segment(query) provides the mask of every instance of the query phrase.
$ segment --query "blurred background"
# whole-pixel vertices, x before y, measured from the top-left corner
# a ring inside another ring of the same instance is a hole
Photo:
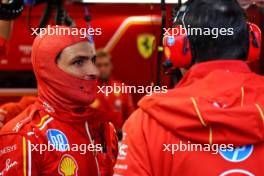
[[[23,9],[21,15],[13,20],[10,36],[7,42],[5,54],[0,57],[0,105],[12,101],[18,101],[22,96],[29,95],[36,95],[36,83],[32,69],[30,56],[31,54],[31,46],[35,36],[32,36],[32,28],[44,27],[48,24],[52,25],[61,24],[72,26],[90,28],[102,28],[102,35],[93,37],[94,42],[97,49],[102,48],[111,54],[114,67],[113,72],[113,77],[118,80],[132,86],[165,85],[172,86],[170,78],[163,74],[161,65],[163,58],[160,46],[161,42],[162,32],[164,27],[170,27],[172,23],[172,18],[177,10],[185,1],[169,0],[171,1],[147,0],[89,0],[77,1],[59,0],[55,1],[49,0],[25,0],[23,3]],[[240,0],[239,2],[246,12],[249,20],[259,25],[263,33],[264,31],[264,5],[263,0]],[[263,47],[259,62],[252,63],[251,68],[256,72],[260,74],[264,74],[264,53]],[[134,105],[144,95],[142,94],[137,94],[133,95]],[[6,14],[3,18],[8,21],[9,16]],[[19,2],[14,0],[10,4]]]

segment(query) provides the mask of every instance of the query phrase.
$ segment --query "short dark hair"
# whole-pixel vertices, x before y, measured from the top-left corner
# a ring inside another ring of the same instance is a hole
[[[231,59],[237,59],[244,60],[248,57],[249,41],[249,31],[248,27],[245,13],[236,0],[192,0],[187,6],[186,14],[184,20],[185,25],[190,25],[190,28],[199,28],[203,29],[205,28],[209,29],[218,28],[233,29],[233,35],[220,35],[216,38],[213,38],[212,35],[190,35],[189,37],[191,45],[193,57],[195,58],[196,62],[200,62],[212,60]],[[177,20],[176,24],[177,23],[181,23],[181,20]]]
[[[96,56],[99,57],[106,57],[111,59],[111,57],[110,53],[106,51],[103,49],[98,49],[96,52]]]

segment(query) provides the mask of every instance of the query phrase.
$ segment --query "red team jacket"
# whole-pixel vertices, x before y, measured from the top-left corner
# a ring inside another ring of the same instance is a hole
[[[241,61],[213,61],[205,63],[197,64],[190,69],[176,88],[169,90],[167,94],[157,94],[153,96],[143,98],[139,103],[140,108],[133,113],[124,125],[123,129],[125,133],[115,169],[115,176],[260,176],[264,175],[264,142],[264,98],[263,94],[264,90],[264,79],[263,77],[251,72],[245,63]],[[200,149],[195,149],[194,144],[204,147]],[[218,152],[212,152],[217,150],[217,146],[220,147]]]

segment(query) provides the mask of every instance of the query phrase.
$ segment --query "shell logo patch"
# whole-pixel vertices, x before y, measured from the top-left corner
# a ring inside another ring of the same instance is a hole
[[[78,169],[78,165],[74,158],[70,155],[68,154],[66,154],[62,156],[58,169],[59,174],[63,176],[75,176],[79,175],[77,173]]]

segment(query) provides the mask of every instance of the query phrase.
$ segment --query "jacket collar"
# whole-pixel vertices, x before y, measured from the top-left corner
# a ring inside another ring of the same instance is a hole
[[[247,73],[251,72],[250,68],[248,66],[244,61],[238,60],[223,60],[219,61],[210,61],[196,64],[190,68],[190,70],[186,73],[182,79],[178,84],[177,87],[182,85],[204,77],[210,73],[217,70],[220,70],[228,72],[232,72]]]

